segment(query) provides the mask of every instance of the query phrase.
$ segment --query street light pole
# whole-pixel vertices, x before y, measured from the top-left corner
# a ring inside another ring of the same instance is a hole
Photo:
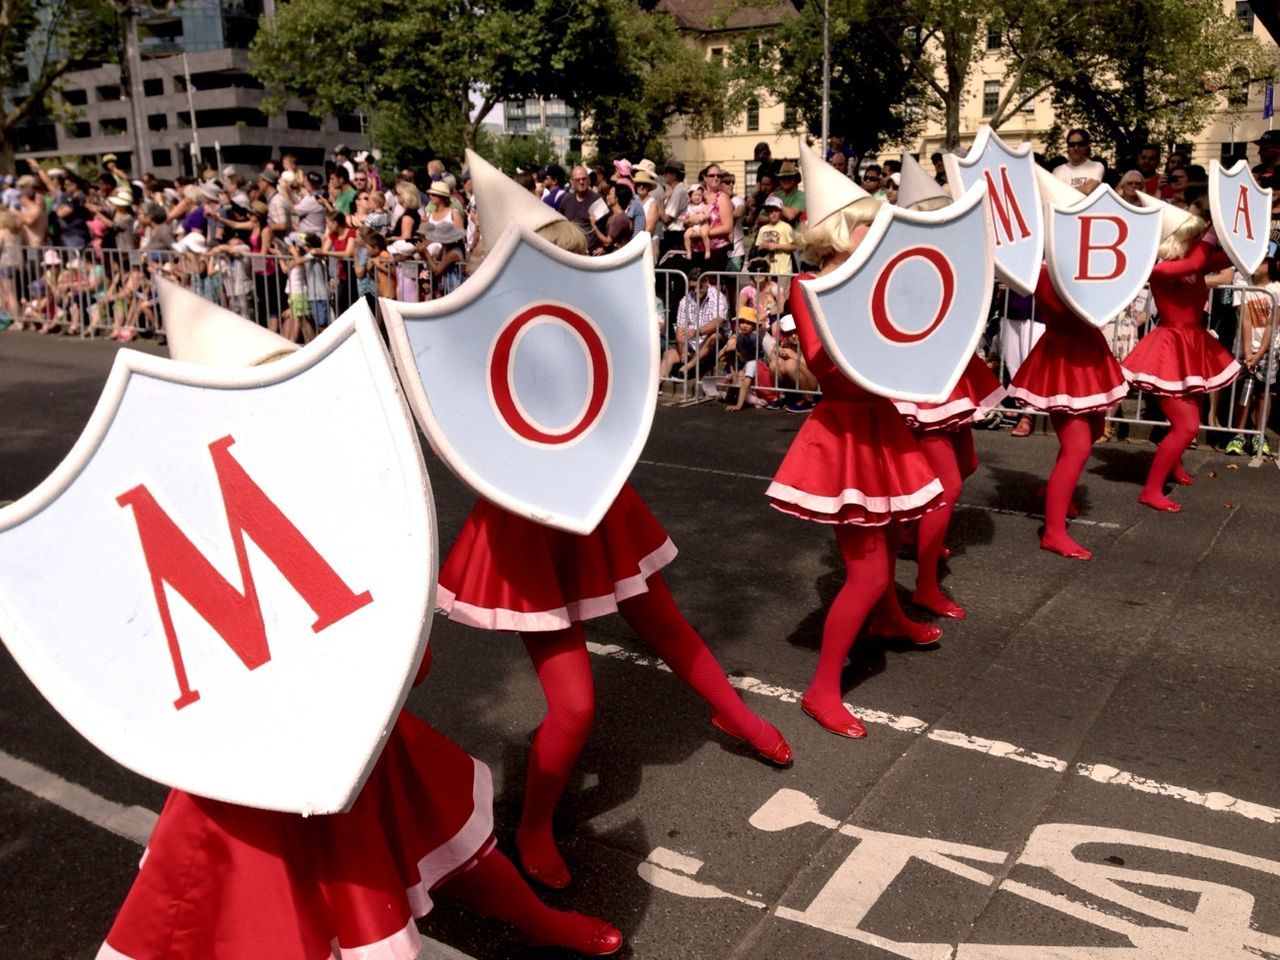
[[[147,132],[139,45],[137,27],[137,7],[130,1],[119,8],[124,19],[126,68],[129,80],[129,96],[132,116],[130,121],[133,131],[134,160],[132,172],[135,178],[141,177],[150,160],[147,151]]]
[[[830,23],[829,0],[824,0],[823,7],[823,76],[822,99],[821,132],[821,145],[822,157],[826,160],[828,147],[829,129],[830,95],[830,54],[829,31]]]

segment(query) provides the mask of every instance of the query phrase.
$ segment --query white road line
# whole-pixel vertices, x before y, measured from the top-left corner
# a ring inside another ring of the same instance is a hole
[[[698,466],[640,459],[638,463],[642,465],[687,471],[727,477],[744,480],[770,482],[774,477]],[[974,509],[990,513],[1044,520],[1043,514],[969,503],[961,501],[956,506],[960,508]],[[1076,518],[1071,523],[1087,526],[1092,526],[1105,529],[1123,529],[1124,525],[1119,523],[1091,520],[1084,518]]]
[[[144,847],[158,818],[157,813],[139,806],[125,806],[101,797],[42,768],[0,750],[0,778],[11,784],[95,825]],[[421,960],[474,960],[474,958],[432,938],[422,936]]]
[[[1012,761],[1060,773],[1072,772],[1098,783],[1125,787],[1134,791],[1175,798],[1215,812],[1226,812],[1271,824],[1280,824],[1280,809],[1237,798],[1218,792],[1205,793],[1192,789],[1149,779],[1103,764],[1070,764],[1066,761],[1009,743],[933,727],[928,722],[911,716],[902,716],[845,703],[846,707],[866,723],[881,725],[915,736],[927,735],[928,739],[946,746],[984,753],[994,758]],[[790,703],[799,702],[803,692],[763,682],[753,677],[728,677],[731,685],[740,690]],[[660,660],[634,653],[614,644],[599,644],[587,641],[589,653],[639,666],[671,672]]]

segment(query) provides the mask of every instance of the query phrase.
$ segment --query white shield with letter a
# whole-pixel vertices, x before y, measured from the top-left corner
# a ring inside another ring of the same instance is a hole
[[[1251,277],[1268,254],[1273,190],[1259,187],[1245,160],[1241,160],[1228,170],[1224,170],[1219,162],[1215,160],[1210,162],[1209,181],[1209,199],[1214,232],[1223,248],[1237,269],[1247,278]]]
[[[644,232],[616,253],[595,258],[567,253],[526,228],[509,225],[477,273],[453,294],[423,304],[381,300],[397,365],[423,431],[446,464],[477,493],[510,512],[576,534],[587,534],[597,526],[636,464],[654,416],[659,353],[651,241]]]
[[[940,402],[950,394],[977,346],[988,318],[994,274],[989,214],[984,202],[985,186],[978,183],[953,205],[931,212],[905,211],[887,204],[881,207],[866,236],[847,261],[829,274],[799,282],[824,347],[834,363],[859,386],[883,396],[920,402]]]
[[[1147,281],[1156,260],[1161,239],[1160,210],[1130,205],[1107,186],[1101,186],[1085,198],[1068,207],[1049,204],[1049,226],[1046,243],[1046,260],[1055,289],[1072,310],[1095,326],[1102,327],[1133,302]]]
[[[307,814],[342,811],[357,797],[403,702],[423,652],[434,598],[436,531],[431,493],[413,425],[371,313],[361,304],[308,347],[273,363],[251,369],[211,368],[121,350],[90,422],[67,458],[35,491],[0,511],[0,633],[16,660],[47,699],[90,741],[124,766],[167,785],[235,804]]]
[[[943,157],[949,182],[966,191],[976,184],[985,183],[991,212],[996,269],[1003,280],[1020,293],[1028,295],[1034,292],[1044,252],[1044,230],[1032,148],[1028,142],[1014,151],[987,125],[983,125],[964,159],[949,153]]]

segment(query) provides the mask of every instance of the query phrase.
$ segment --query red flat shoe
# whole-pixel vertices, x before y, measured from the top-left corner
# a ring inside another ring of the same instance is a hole
[[[943,635],[942,628],[929,624],[924,624],[909,620],[904,623],[888,627],[882,627],[873,623],[868,630],[868,636],[879,639],[905,639],[918,646],[930,646],[936,643]]]
[[[793,755],[790,746],[779,730],[761,719],[762,729],[755,739],[749,740],[732,731],[719,716],[713,714],[710,722],[715,728],[734,740],[745,743],[752,748],[759,758],[772,765],[784,768],[792,765]],[[762,744],[761,740],[768,741]]]
[[[623,937],[620,931],[604,919],[588,917],[579,914],[575,916],[594,922],[592,928],[582,939],[572,939],[558,940],[529,936],[526,941],[533,947],[557,947],[567,949],[584,956],[607,956],[616,953],[623,945]]]
[[[516,843],[521,868],[525,875],[546,887],[559,890],[567,888],[572,882],[571,873],[556,849],[553,841],[549,854],[543,852],[539,859],[534,859],[532,853],[526,853],[525,847],[521,840],[520,832],[516,831]]]
[[[862,722],[851,714],[841,705],[831,707],[820,713],[810,706],[806,700],[802,698],[801,705],[802,711],[816,721],[825,729],[840,736],[853,739],[861,739],[867,737],[867,731]]]
[[[965,609],[941,593],[933,597],[927,597],[917,592],[912,594],[911,599],[913,603],[924,608],[937,615],[953,619],[963,619],[967,616]]]
[[[1174,513],[1181,511],[1182,506],[1176,502],[1163,497],[1159,499],[1145,495],[1140,495],[1138,499],[1139,503],[1150,507],[1155,510]]]
[[[1042,550],[1048,551],[1070,559],[1087,560],[1092,559],[1093,553],[1085,548],[1077,544],[1073,546],[1060,546],[1052,544],[1042,540],[1040,546]]]

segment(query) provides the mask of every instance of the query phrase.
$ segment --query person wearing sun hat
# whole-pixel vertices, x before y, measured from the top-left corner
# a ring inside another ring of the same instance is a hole
[[[793,161],[788,160],[781,163],[777,173],[779,189],[775,195],[779,196],[783,202],[782,219],[797,228],[806,214],[806,207],[805,191],[800,186],[802,170]]]
[[[711,724],[732,738],[746,742],[765,761],[782,767],[791,763],[791,749],[779,731],[749,709],[732,687],[705,641],[681,614],[660,571],[675,558],[676,549],[663,527],[629,483],[625,483],[596,530],[581,537],[511,513],[482,498],[477,501],[439,569],[437,604],[451,620],[481,629],[518,631],[538,677],[548,708],[532,744],[516,843],[524,873],[553,888],[568,887],[572,876],[553,838],[553,815],[592,727],[594,692],[583,622],[615,612],[712,708]],[[469,149],[465,158],[472,177],[486,245],[492,250],[510,224],[519,224],[571,254],[586,255],[586,243],[579,229]],[[539,291],[534,280],[530,296],[554,296],[554,291]]]
[[[542,903],[495,844],[493,826],[488,768],[407,710],[402,710],[366,783],[348,812],[310,817],[246,807],[171,790],[153,831],[138,875],[98,954],[99,960],[314,960],[319,957],[353,960],[417,956],[423,946],[414,921],[432,910],[434,899],[451,899],[481,914],[515,924],[531,942],[598,957],[618,951],[621,933],[602,919],[554,909]],[[172,360],[224,369],[262,366],[291,355],[299,348],[286,339],[162,279],[155,280]],[[414,682],[423,681],[431,664],[429,647]]]
[[[866,728],[843,704],[842,673],[849,650],[868,619],[871,637],[902,637],[918,645],[932,645],[942,634],[938,628],[909,620],[898,603],[894,580],[898,522],[917,518],[941,505],[942,485],[893,403],[854,384],[840,372],[822,347],[809,308],[798,287],[809,275],[793,279],[790,309],[806,364],[822,387],[822,397],[796,435],[766,493],[772,506],[785,513],[833,527],[847,576],[829,609],[823,627],[817,669],[800,703],[803,711],[830,732],[855,739],[867,736]],[[828,164],[801,141],[799,145],[806,186],[806,226],[800,239],[808,260],[819,264],[819,276],[833,272],[850,257],[862,241],[880,205],[870,194]]]

